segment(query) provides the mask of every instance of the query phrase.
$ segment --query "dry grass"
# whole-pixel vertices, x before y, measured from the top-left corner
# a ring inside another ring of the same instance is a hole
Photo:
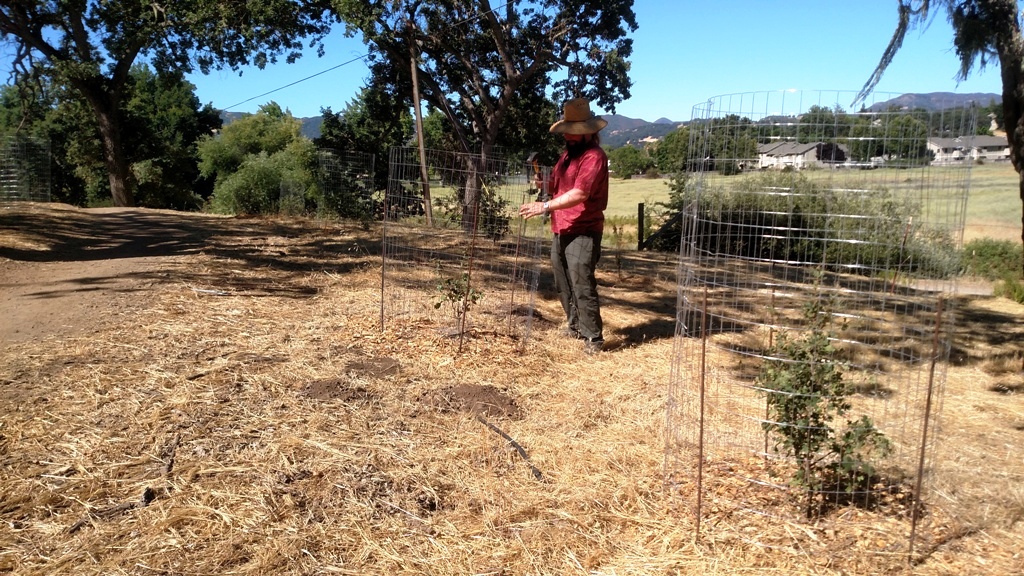
[[[675,281],[673,260],[609,252],[600,279],[610,351],[592,358],[558,336],[559,306],[543,285],[534,329],[524,352],[512,340],[474,332],[457,355],[457,343],[429,324],[379,324],[379,257],[372,229],[249,223],[261,236],[225,235],[211,239],[211,248],[177,261],[181,271],[149,287],[138,310],[102,324],[88,336],[42,339],[5,347],[0,364],[0,574],[603,574],[868,574],[903,570],[915,574],[1009,574],[1022,571],[1024,395],[990,391],[994,377],[981,368],[988,354],[1009,354],[1024,331],[1022,307],[991,299],[964,301],[959,344],[948,372],[933,528],[936,537],[913,567],[899,553],[885,554],[877,544],[904,541],[907,522],[878,515],[874,530],[852,533],[761,521],[726,510],[710,513],[696,542],[694,518],[684,509],[685,496],[664,487],[665,385],[673,356]],[[749,545],[741,536],[745,529],[777,537],[778,548]],[[324,237],[337,249],[312,256],[308,248]],[[1003,369],[997,378],[1022,377]],[[524,455],[495,429],[512,437]]]

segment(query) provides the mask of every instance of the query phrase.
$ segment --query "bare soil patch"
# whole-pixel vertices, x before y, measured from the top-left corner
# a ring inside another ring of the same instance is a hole
[[[947,373],[935,501],[930,502],[929,532],[912,565],[898,551],[908,525],[905,516],[857,508],[839,510],[873,529],[785,525],[720,509],[708,514],[697,542],[694,518],[664,485],[665,388],[674,355],[687,352],[675,339],[675,258],[608,250],[600,276],[609,351],[592,357],[558,335],[559,306],[545,276],[538,298],[535,326],[527,346],[483,332],[470,333],[461,351],[433,325],[379,323],[379,231],[346,223],[252,220],[140,210],[79,210],[67,207],[17,205],[0,210],[0,574],[795,574],[1011,574],[1024,572],[1024,459],[1024,378],[1020,342],[1024,341],[1024,307],[988,296],[968,295],[958,301],[957,336]],[[723,527],[729,524],[777,539],[779,547],[753,546]]]

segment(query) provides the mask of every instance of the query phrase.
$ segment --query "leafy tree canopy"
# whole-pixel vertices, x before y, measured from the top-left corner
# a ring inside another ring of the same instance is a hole
[[[653,154],[657,168],[664,174],[674,174],[683,170],[689,154],[689,147],[690,131],[688,127],[681,127],[667,134],[657,145]]]
[[[625,36],[637,28],[631,0],[513,0],[493,8],[489,0],[426,0],[413,2],[386,0],[334,0],[333,5],[338,16],[347,23],[349,35],[361,34],[370,47],[372,59],[386,59],[410,74],[415,58],[421,95],[432,107],[446,115],[464,151],[478,150],[487,155],[500,140],[504,129],[508,142],[529,147],[521,143],[531,126],[540,125],[544,130],[557,113],[555,106],[530,107],[544,100],[549,89],[557,102],[582,95],[612,113],[617,102],[629,97],[628,59],[632,52],[632,40]],[[553,81],[550,77],[557,71],[563,71],[566,77]],[[550,116],[538,119],[539,114],[555,112]]]
[[[129,0],[116,2],[97,0],[58,2],[38,0],[17,0],[0,4],[0,40],[12,44],[15,53],[10,70],[16,78],[49,78],[54,86],[67,86],[80,96],[96,120],[112,196],[116,205],[134,205],[134,180],[126,156],[120,112],[125,102],[125,93],[132,66],[138,61],[150,62],[159,75],[169,71],[190,72],[197,69],[205,73],[215,68],[228,67],[233,69],[250,64],[262,67],[282,56],[289,62],[299,57],[304,38],[311,37],[314,44],[329,31],[331,19],[326,9],[329,0],[248,0],[244,2],[222,2],[210,0],[184,0],[168,3]]]
[[[654,160],[644,151],[630,145],[626,145],[608,152],[609,168],[618,178],[629,179],[636,175],[642,174],[654,165]]]
[[[252,155],[272,155],[283,150],[293,142],[301,137],[301,122],[275,102],[272,101],[260,107],[257,113],[240,119],[224,127],[218,135],[205,137],[199,145],[201,156],[200,168],[204,176],[222,179],[234,172]]]
[[[283,188],[289,187],[297,189],[299,198],[315,195],[316,185],[313,169],[317,156],[312,141],[301,135],[301,122],[274,101],[260,107],[257,113],[228,124],[218,135],[204,137],[199,144],[200,168],[203,176],[215,179],[214,193],[209,204],[213,211],[224,213],[264,214],[277,211]]]
[[[137,204],[159,208],[196,209],[211,190],[199,178],[196,145],[198,138],[221,126],[219,114],[209,106],[201,106],[194,94],[194,86],[179,73],[156,74],[148,65],[134,65],[124,88],[124,104],[118,113],[119,121],[124,126],[125,160],[137,185]],[[76,93],[42,78],[42,83],[27,85],[23,83],[4,87],[0,101],[0,130],[12,131],[43,138],[50,143],[52,195],[55,199],[77,205],[110,203],[111,195],[96,120]]]

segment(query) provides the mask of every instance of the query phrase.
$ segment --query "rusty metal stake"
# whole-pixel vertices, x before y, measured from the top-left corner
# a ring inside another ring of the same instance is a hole
[[[936,320],[929,374],[921,442],[919,452],[919,458],[911,512],[912,523],[908,549],[908,563],[912,563],[918,522],[920,515],[921,495],[926,456],[929,428],[933,402],[935,370],[939,355],[940,335],[942,328],[942,320],[944,300],[940,295],[936,312]]]

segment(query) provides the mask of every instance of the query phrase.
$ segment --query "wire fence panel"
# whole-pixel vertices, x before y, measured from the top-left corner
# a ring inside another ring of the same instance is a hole
[[[395,322],[432,323],[444,334],[459,338],[460,348],[465,337],[484,332],[502,334],[526,341],[533,315],[544,237],[540,226],[529,226],[517,215],[519,205],[537,194],[526,166],[500,157],[427,150],[423,166],[417,148],[393,148],[390,154],[388,187],[379,208],[384,220],[381,326]]]
[[[51,198],[50,146],[49,141],[37,138],[21,136],[0,136],[0,201],[26,201],[49,202]]]
[[[855,113],[843,110],[856,93],[785,91],[716,96],[694,107],[690,134],[679,263],[678,313],[667,412],[666,474],[698,519],[714,520],[716,528],[762,545],[786,545],[785,532],[751,532],[751,518],[775,517],[781,522],[855,524],[861,510],[884,510],[908,519],[911,551],[926,504],[954,316],[951,295],[955,294],[971,164],[974,160],[976,110],[965,106],[937,111],[874,109],[869,101]],[[936,147],[938,139],[956,149]]]

